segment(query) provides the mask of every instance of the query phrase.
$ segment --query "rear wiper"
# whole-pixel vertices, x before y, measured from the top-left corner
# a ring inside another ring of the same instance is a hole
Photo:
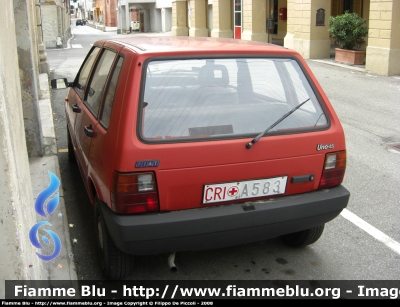
[[[294,112],[298,109],[308,101],[311,99],[309,98],[303,102],[288,112],[280,118],[265,130],[255,137],[253,140],[246,144],[246,148],[249,149],[251,148],[253,144],[257,142],[260,138],[264,136],[266,133],[277,125]]]

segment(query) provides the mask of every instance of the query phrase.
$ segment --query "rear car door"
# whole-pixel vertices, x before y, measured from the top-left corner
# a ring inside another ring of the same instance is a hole
[[[93,180],[99,198],[102,199],[109,195],[109,186],[111,181],[113,169],[113,163],[115,155],[116,141],[118,136],[120,108],[114,108],[114,102],[121,102],[124,94],[124,88],[127,78],[120,78],[121,72],[125,59],[122,55],[118,55],[115,60],[108,79],[105,92],[101,106],[99,116],[99,123],[95,126],[94,134],[91,140],[89,159],[90,163],[89,170],[90,176]]]
[[[78,149],[77,151],[81,166],[81,169],[85,179],[88,175],[88,167],[89,163],[88,159],[91,141],[95,136],[94,132],[96,127],[99,113],[101,100],[103,96],[108,76],[117,52],[106,49],[103,49],[100,53],[91,73],[90,78],[85,89],[84,100],[79,102],[81,111],[76,119],[75,126],[76,141]]]

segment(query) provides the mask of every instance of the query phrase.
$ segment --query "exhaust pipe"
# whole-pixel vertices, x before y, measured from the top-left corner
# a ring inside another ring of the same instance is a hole
[[[171,272],[176,272],[177,270],[177,268],[175,264],[175,253],[176,252],[172,253],[168,256],[168,265],[170,269]]]

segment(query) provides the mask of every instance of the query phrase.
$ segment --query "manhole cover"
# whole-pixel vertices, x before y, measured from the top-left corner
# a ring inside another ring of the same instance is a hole
[[[383,145],[386,146],[390,152],[400,153],[400,143],[391,143]]]

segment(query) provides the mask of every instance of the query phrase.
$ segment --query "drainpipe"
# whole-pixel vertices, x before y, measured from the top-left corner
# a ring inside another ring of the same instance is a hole
[[[121,4],[119,0],[118,1],[118,6],[117,11],[118,9],[118,15],[117,34],[122,34],[122,28],[121,11]]]

